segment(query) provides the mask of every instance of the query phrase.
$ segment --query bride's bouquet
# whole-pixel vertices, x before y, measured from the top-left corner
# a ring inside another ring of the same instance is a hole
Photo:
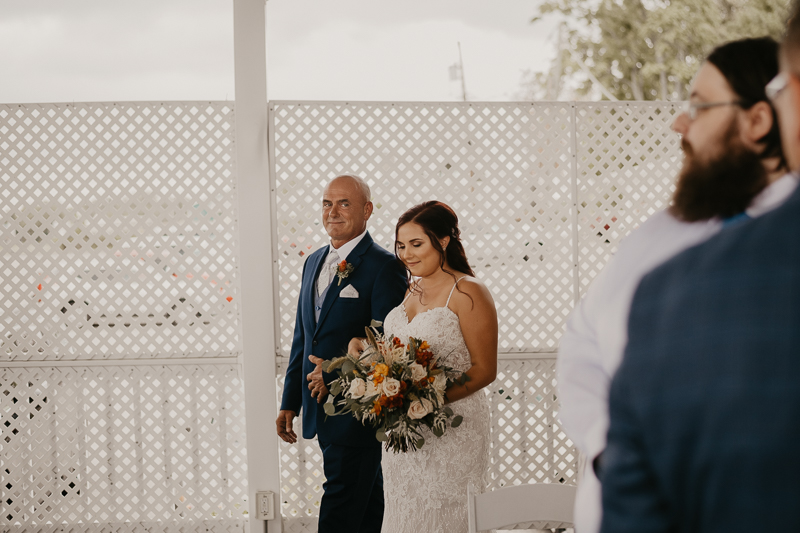
[[[327,372],[337,371],[339,377],[330,384],[330,394],[323,409],[327,415],[340,415],[349,413],[364,424],[377,428],[376,438],[396,453],[416,450],[424,445],[425,440],[421,433],[423,427],[428,427],[435,436],[441,437],[449,426],[456,427],[462,423],[463,417],[455,414],[444,402],[445,389],[453,383],[463,384],[468,378],[465,373],[455,380],[447,377],[454,370],[439,363],[425,340],[409,338],[406,344],[396,337],[380,334],[373,328],[366,328],[369,347],[359,356],[350,354],[322,363],[322,369]]]

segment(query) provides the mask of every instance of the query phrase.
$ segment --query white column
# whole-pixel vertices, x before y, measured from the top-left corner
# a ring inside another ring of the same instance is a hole
[[[236,136],[236,165],[239,207],[239,232],[242,297],[242,336],[247,436],[250,531],[260,533],[267,529],[270,533],[281,532],[280,501],[279,449],[275,425],[277,415],[276,394],[276,336],[273,303],[273,279],[274,273],[271,238],[274,213],[270,196],[268,145],[268,116],[266,86],[266,49],[265,0],[234,0],[235,104]],[[276,519],[267,522],[265,527],[256,518],[256,490],[275,492]]]

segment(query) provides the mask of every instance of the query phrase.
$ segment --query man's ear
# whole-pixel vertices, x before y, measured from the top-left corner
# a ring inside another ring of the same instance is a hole
[[[745,142],[753,146],[758,145],[771,130],[774,124],[774,120],[772,108],[766,101],[759,101],[746,111],[746,123],[742,131]]]
[[[373,208],[374,208],[372,201],[368,201],[365,205],[365,220],[368,220],[373,212]]]

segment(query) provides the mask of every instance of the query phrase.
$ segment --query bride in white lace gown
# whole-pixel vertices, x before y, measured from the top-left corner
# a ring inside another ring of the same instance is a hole
[[[439,202],[426,202],[407,211],[398,221],[396,235],[396,252],[415,279],[403,303],[388,313],[384,323],[384,331],[402,339],[410,336],[427,341],[442,363],[468,375],[469,379],[464,385],[454,385],[447,390],[446,399],[454,412],[463,416],[463,423],[456,428],[449,427],[443,437],[437,438],[427,429],[423,434],[426,443],[418,450],[405,453],[383,452],[382,465],[384,480],[385,509],[382,533],[463,533],[467,531],[467,490],[469,485],[484,491],[489,454],[490,406],[484,387],[495,379],[497,363],[497,318],[493,301],[486,287],[474,277],[461,244],[457,217],[449,207]]]

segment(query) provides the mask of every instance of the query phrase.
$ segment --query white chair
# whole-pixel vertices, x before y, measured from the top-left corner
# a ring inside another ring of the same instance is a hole
[[[539,483],[505,487],[480,494],[475,492],[471,488],[468,492],[469,533],[502,528],[530,522],[537,522],[532,526],[537,529],[564,528],[573,527],[573,511],[575,499],[576,487],[569,485]]]

